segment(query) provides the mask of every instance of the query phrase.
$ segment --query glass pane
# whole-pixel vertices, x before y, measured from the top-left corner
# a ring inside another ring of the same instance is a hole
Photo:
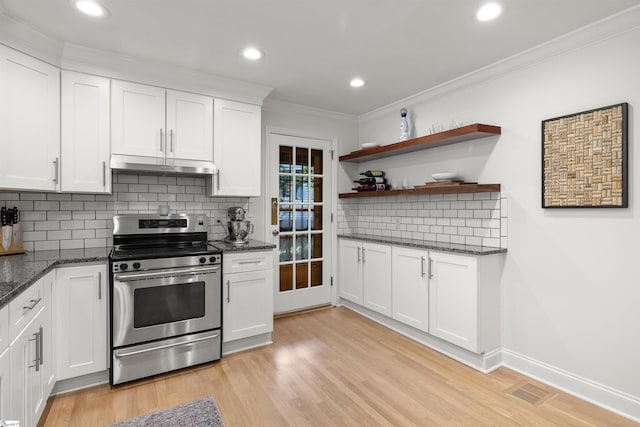
[[[281,175],[279,178],[279,202],[292,202],[292,176],[285,176]]]
[[[279,210],[279,230],[282,232],[292,231],[293,221],[293,215],[292,211],[293,207],[292,205],[280,205]]]
[[[279,243],[279,258],[280,262],[285,262],[293,260],[292,248],[293,236],[280,236]]]
[[[300,263],[296,264],[296,289],[304,288],[308,288],[308,263]]]
[[[309,218],[308,205],[295,205],[295,225],[297,231],[304,230],[308,230],[309,226],[308,221]]]
[[[306,148],[296,148],[296,165],[295,169],[296,173],[308,173],[309,160],[308,149]]]
[[[316,202],[321,202],[323,201],[322,197],[323,193],[322,190],[322,178],[314,177],[311,178],[311,183],[312,193],[310,196],[311,200],[315,201]]]
[[[311,265],[311,286],[322,286],[322,261],[318,261],[316,262],[312,262]]]
[[[300,201],[305,202],[309,201],[309,177],[304,177],[296,176],[295,181],[296,179],[296,187],[295,192],[296,190],[295,197],[296,201]]]
[[[314,205],[311,214],[311,229],[314,230],[322,230],[322,206]]]
[[[321,258],[322,256],[322,239],[323,235],[321,234],[312,234],[311,237],[311,257],[314,258]]]
[[[280,265],[280,291],[288,291],[293,290],[293,264],[287,265]]]
[[[139,328],[170,323],[185,320],[199,318],[205,316],[205,282],[194,282],[163,286],[154,286],[134,290],[134,327]]]
[[[322,174],[323,172],[323,151],[321,150],[316,150],[312,149],[311,152],[311,173],[318,174]]]
[[[279,171],[281,172],[288,173],[292,173],[292,168],[293,148],[285,146],[280,146],[280,162]]]
[[[309,242],[308,235],[296,235],[295,254],[296,260],[309,259],[308,252],[308,244]]]

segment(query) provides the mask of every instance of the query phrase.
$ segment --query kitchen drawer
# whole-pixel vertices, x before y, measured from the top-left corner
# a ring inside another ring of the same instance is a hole
[[[223,255],[223,274],[230,274],[238,272],[246,272],[273,269],[273,250],[268,251],[254,251],[226,254]]]
[[[10,326],[9,328],[10,342],[14,340],[45,305],[42,280],[38,280],[35,284],[32,285],[24,291],[16,298],[9,303],[9,314]]]
[[[7,305],[0,310],[0,355],[9,345],[9,306]]]

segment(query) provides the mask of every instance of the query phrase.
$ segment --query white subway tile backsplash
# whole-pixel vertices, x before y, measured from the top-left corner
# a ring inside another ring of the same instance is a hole
[[[60,243],[60,249],[75,249],[84,248],[84,240],[82,239],[79,239],[75,240],[61,240]]]
[[[60,228],[60,221],[37,221],[39,222],[35,222],[34,227],[35,230],[59,230]]]
[[[95,201],[96,199],[96,195],[88,194],[72,194],[72,200],[83,201]]]
[[[75,239],[84,239],[95,238],[95,230],[91,229],[87,230],[88,229],[82,229],[78,230],[72,230],[72,238]]]
[[[47,234],[47,240],[58,240],[71,239],[71,230],[61,230],[59,231],[48,231]]]
[[[60,210],[60,202],[56,201],[35,201],[34,204],[34,210]]]
[[[46,240],[42,241],[36,241],[34,247],[34,249],[39,251],[44,250],[57,250],[60,248],[59,241],[57,240],[53,240],[49,241]]]
[[[72,213],[72,218],[75,220],[90,220],[95,219],[95,211],[76,211]]]

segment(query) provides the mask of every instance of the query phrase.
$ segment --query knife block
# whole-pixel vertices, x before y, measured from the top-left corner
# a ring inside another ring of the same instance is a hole
[[[17,238],[15,242],[14,239],[13,227],[0,227],[0,256],[17,254],[21,254],[25,253],[23,245],[23,228],[21,227],[16,236]],[[11,232],[10,240],[10,244],[7,250],[2,244],[3,238],[3,231],[8,228],[10,228],[10,234]]]

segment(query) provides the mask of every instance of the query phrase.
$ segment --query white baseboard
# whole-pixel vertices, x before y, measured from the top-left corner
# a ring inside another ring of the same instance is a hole
[[[273,344],[272,337],[272,333],[266,333],[255,336],[242,339],[235,340],[230,342],[222,342],[222,355],[225,356],[230,354],[255,348],[267,345]]]
[[[64,380],[57,381],[54,386],[51,395],[55,395],[67,393],[95,386],[109,383],[109,370],[107,370],[98,372]]]
[[[343,299],[339,305],[343,306],[409,338],[437,351],[455,360],[479,371],[485,373],[489,373],[501,366],[501,352],[499,348],[484,354],[477,354],[442,340],[424,332],[404,324],[386,316],[373,311],[367,308]]]
[[[502,365],[577,397],[637,422],[640,422],[640,400],[636,397],[571,373],[507,349],[502,349]]]

